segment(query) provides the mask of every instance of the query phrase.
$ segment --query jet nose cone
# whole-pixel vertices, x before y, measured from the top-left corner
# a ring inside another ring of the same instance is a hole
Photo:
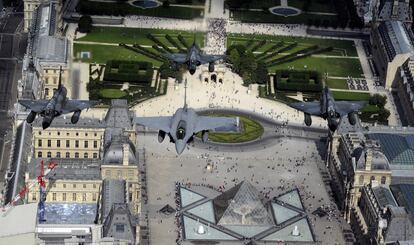
[[[189,72],[192,76],[194,74],[196,70],[194,69],[190,69]]]
[[[175,144],[176,148],[176,151],[179,156],[184,150],[186,145],[184,141],[182,140],[177,140]]]

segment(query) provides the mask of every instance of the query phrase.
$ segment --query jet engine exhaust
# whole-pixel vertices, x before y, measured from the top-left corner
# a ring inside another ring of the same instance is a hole
[[[356,117],[355,112],[352,112],[348,113],[348,120],[351,125],[355,125],[356,123],[356,119],[357,121]]]
[[[51,124],[52,120],[51,118],[44,117],[43,121],[42,122],[42,128],[44,129],[48,128]]]
[[[36,112],[32,111],[31,111],[27,117],[26,121],[28,122],[26,123],[32,123],[36,117]]]
[[[307,113],[304,113],[304,121],[306,126],[311,126],[312,122],[311,115]]]
[[[209,67],[208,68],[209,72],[214,72],[215,68],[214,63],[209,63]]]
[[[71,122],[72,124],[76,124],[78,121],[81,113],[80,109],[79,111],[75,111],[72,116],[71,118]]]
[[[159,129],[158,136],[158,142],[161,143],[163,142],[166,134],[164,131],[160,130]]]
[[[202,142],[205,143],[208,141],[208,131],[203,131],[202,134]]]

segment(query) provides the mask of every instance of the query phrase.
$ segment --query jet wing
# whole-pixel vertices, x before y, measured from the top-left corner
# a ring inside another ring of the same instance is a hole
[[[39,113],[43,111],[47,105],[49,101],[47,100],[19,100],[18,102],[25,107],[37,113]]]
[[[168,116],[162,116],[160,117],[135,117],[133,121],[134,123],[142,125],[147,127],[150,128],[161,130],[167,133],[169,133],[171,130],[170,124],[171,124],[172,117]]]
[[[232,117],[216,117],[202,116],[198,116],[197,119],[196,125],[193,132],[197,133],[204,130],[211,130],[222,127],[226,127],[237,126],[237,119]]]
[[[341,116],[341,117],[346,115],[351,112],[357,111],[364,107],[367,103],[366,101],[335,101],[335,104],[336,110]]]
[[[81,110],[92,107],[98,104],[99,102],[100,101],[81,100],[67,100],[63,106],[62,109],[62,114],[64,114]]]
[[[175,62],[181,64],[185,63],[187,60],[187,54],[181,53],[173,53],[175,54],[167,53],[161,53],[160,55],[165,58],[167,58],[167,59]]]
[[[200,63],[203,64],[212,62],[223,59],[227,56],[223,55],[201,55],[200,59]]]
[[[319,116],[321,115],[321,109],[320,111],[321,105],[320,107],[320,102],[295,102],[288,105],[291,107],[309,114]]]

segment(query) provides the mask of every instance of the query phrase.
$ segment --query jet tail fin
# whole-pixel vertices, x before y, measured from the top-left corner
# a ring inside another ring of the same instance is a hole
[[[62,68],[60,65],[59,75],[58,86],[58,90],[61,89],[62,85],[62,80],[61,82],[62,74]]]
[[[185,83],[184,86],[185,84],[184,88],[185,90],[184,93],[185,91],[184,96],[184,110],[188,109],[187,108],[186,98],[187,90],[187,79],[185,79]]]

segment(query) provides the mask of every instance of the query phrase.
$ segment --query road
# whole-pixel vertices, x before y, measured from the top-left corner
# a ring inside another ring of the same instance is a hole
[[[10,168],[10,156],[12,148],[12,138],[13,134],[12,129],[14,106],[17,99],[17,82],[21,77],[22,63],[22,59],[24,55],[27,44],[27,36],[20,33],[23,21],[23,14],[10,11],[0,17],[0,123],[0,183],[6,183],[5,182],[5,174]],[[5,191],[5,186],[0,184],[0,190],[1,192]]]

